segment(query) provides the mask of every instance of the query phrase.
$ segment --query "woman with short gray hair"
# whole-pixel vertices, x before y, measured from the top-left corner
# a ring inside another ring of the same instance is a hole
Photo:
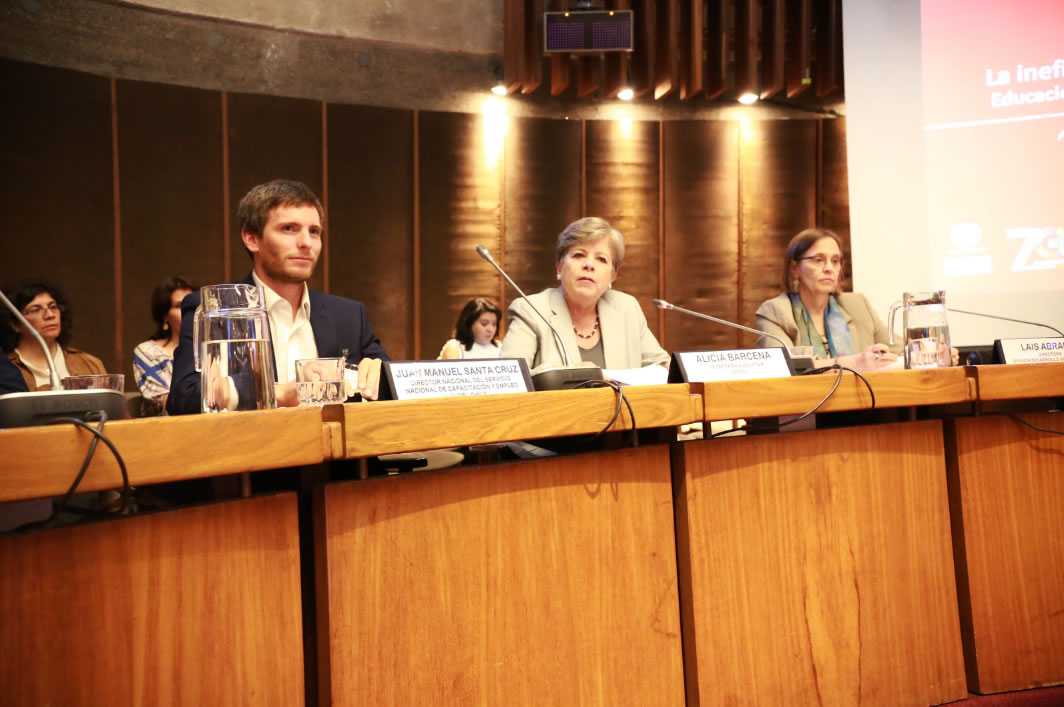
[[[628,369],[659,364],[667,367],[670,358],[650,331],[640,305],[633,297],[612,288],[625,254],[624,237],[603,218],[587,217],[571,223],[559,234],[556,250],[556,275],[560,287],[547,289],[528,298],[558,332],[574,364],[587,361],[607,369]],[[516,299],[508,309],[509,325],[500,356],[525,358],[533,374],[548,368],[566,365],[565,356],[551,330],[524,299]]]

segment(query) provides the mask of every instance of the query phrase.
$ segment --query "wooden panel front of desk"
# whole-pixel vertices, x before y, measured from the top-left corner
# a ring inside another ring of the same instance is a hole
[[[673,455],[688,704],[806,705],[930,705],[961,699],[966,693],[952,556],[941,426],[936,421],[801,432],[676,444]]]
[[[287,707],[304,701],[302,625],[296,496],[286,493],[0,538],[0,703],[10,707],[125,705],[275,705]]]
[[[374,704],[415,705],[680,705],[684,696],[668,446],[654,446],[323,486],[315,500],[317,566],[320,705]]]
[[[948,454],[957,460],[950,467],[951,508],[954,519],[962,625],[970,688],[973,692],[990,693],[1064,683],[1064,437],[1031,429],[1004,415],[954,420],[947,432]],[[1064,429],[1064,414],[1021,415],[1022,419],[1043,428]]]

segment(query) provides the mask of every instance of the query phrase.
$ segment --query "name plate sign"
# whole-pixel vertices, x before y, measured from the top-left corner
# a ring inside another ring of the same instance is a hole
[[[998,361],[1008,364],[1023,364],[1064,362],[1064,337],[1045,337],[1043,338],[1034,338],[1003,340],[994,341]]]
[[[789,358],[783,348],[769,348],[765,349],[733,350],[694,352],[674,352],[672,368],[678,375],[670,374],[670,380],[678,378],[684,382],[706,382],[787,377],[793,375],[793,369]]]
[[[511,359],[489,359],[426,361],[396,361],[383,363],[384,380],[387,384],[387,391],[382,384],[382,398],[405,400],[490,395],[494,394],[530,392],[532,386],[525,359],[515,358]]]

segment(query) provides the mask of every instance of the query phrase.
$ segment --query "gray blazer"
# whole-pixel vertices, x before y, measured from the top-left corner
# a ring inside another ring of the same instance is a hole
[[[670,357],[649,330],[642,309],[634,297],[612,289],[606,291],[600,299],[598,305],[604,360],[608,369],[628,369],[669,362]],[[523,299],[517,298],[508,307],[509,326],[503,342],[500,357],[525,358],[533,374],[548,367],[565,365],[564,357],[551,330]],[[581,356],[569,311],[560,287],[530,295],[529,299],[557,330],[575,364],[580,362]]]
[[[888,344],[888,331],[865,296],[858,293],[842,293],[835,296],[844,313],[858,354],[875,343]],[[762,303],[756,313],[756,328],[774,334],[794,345],[798,345],[799,336],[789,296],[784,293]],[[780,343],[769,337],[759,335],[758,346],[763,348],[778,347]],[[895,346],[896,352],[900,350],[900,346]]]

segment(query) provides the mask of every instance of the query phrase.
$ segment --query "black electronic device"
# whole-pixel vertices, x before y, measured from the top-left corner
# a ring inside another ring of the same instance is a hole
[[[577,10],[560,12],[545,12],[543,18],[545,53],[585,53],[632,52],[634,48],[634,15],[632,10]]]

